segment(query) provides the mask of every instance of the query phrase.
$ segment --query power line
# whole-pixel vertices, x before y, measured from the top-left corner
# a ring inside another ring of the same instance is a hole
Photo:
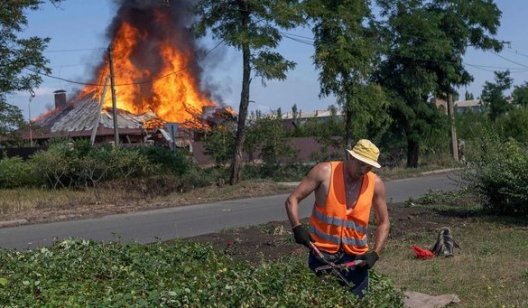
[[[54,79],[64,81],[70,83],[88,86],[93,86],[100,87],[104,86],[103,84],[82,82],[74,80],[63,78],[37,71],[28,68],[24,68],[27,70],[34,73]],[[140,85],[149,83],[153,83],[153,82],[184,71],[188,68],[186,66],[179,70],[171,72],[155,79],[151,79],[135,82],[119,84],[113,86],[119,86]],[[222,44],[225,40],[222,40],[212,48],[205,53],[204,58],[208,56],[208,55]]]
[[[81,49],[72,49],[54,50],[44,50],[43,53],[54,53],[71,52],[79,52],[83,51],[98,50],[105,50],[105,48],[85,48]]]
[[[492,53],[499,57],[511,63],[524,67],[524,68],[528,68],[528,66],[517,62],[507,58],[495,52]]]

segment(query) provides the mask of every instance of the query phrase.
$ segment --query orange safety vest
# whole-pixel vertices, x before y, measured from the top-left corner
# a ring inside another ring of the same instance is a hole
[[[326,202],[323,206],[319,206],[315,202],[310,220],[310,235],[316,247],[328,253],[337,253],[341,247],[347,254],[362,254],[368,251],[367,235],[370,212],[372,204],[376,176],[372,171],[363,176],[359,197],[353,209],[347,210],[346,202],[345,185],[343,174],[343,162],[331,162],[331,168],[332,172]]]

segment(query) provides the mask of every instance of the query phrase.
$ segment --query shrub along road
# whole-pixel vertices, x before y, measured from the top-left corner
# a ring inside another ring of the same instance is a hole
[[[285,220],[286,216],[283,205],[287,195],[278,195],[256,198],[234,200],[180,207],[138,212],[126,214],[104,216],[100,218],[12,227],[0,229],[0,248],[30,249],[49,245],[55,241],[70,237],[105,241],[120,240],[125,242],[132,241],[144,243],[195,236],[219,231],[223,229],[265,223],[270,221]],[[458,178],[453,172],[432,173],[418,177],[390,181],[386,181],[387,201],[393,203],[405,201],[411,198],[416,198],[430,191],[449,191],[457,189],[459,185]],[[305,218],[309,215],[313,201],[312,195],[301,203],[301,216]]]

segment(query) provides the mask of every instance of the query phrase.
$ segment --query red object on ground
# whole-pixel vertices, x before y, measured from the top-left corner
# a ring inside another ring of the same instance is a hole
[[[417,258],[425,260],[425,259],[429,259],[434,257],[434,255],[430,250],[419,247],[415,245],[410,246],[413,250]]]

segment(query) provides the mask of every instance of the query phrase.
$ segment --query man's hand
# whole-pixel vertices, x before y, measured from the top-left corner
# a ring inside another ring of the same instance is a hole
[[[367,268],[370,269],[371,269],[379,258],[379,255],[375,252],[377,251],[368,251],[368,252],[358,257],[358,259],[363,260],[365,260]]]
[[[311,239],[309,234],[305,228],[301,225],[298,225],[292,229],[296,243],[304,245],[309,248],[311,248]]]

